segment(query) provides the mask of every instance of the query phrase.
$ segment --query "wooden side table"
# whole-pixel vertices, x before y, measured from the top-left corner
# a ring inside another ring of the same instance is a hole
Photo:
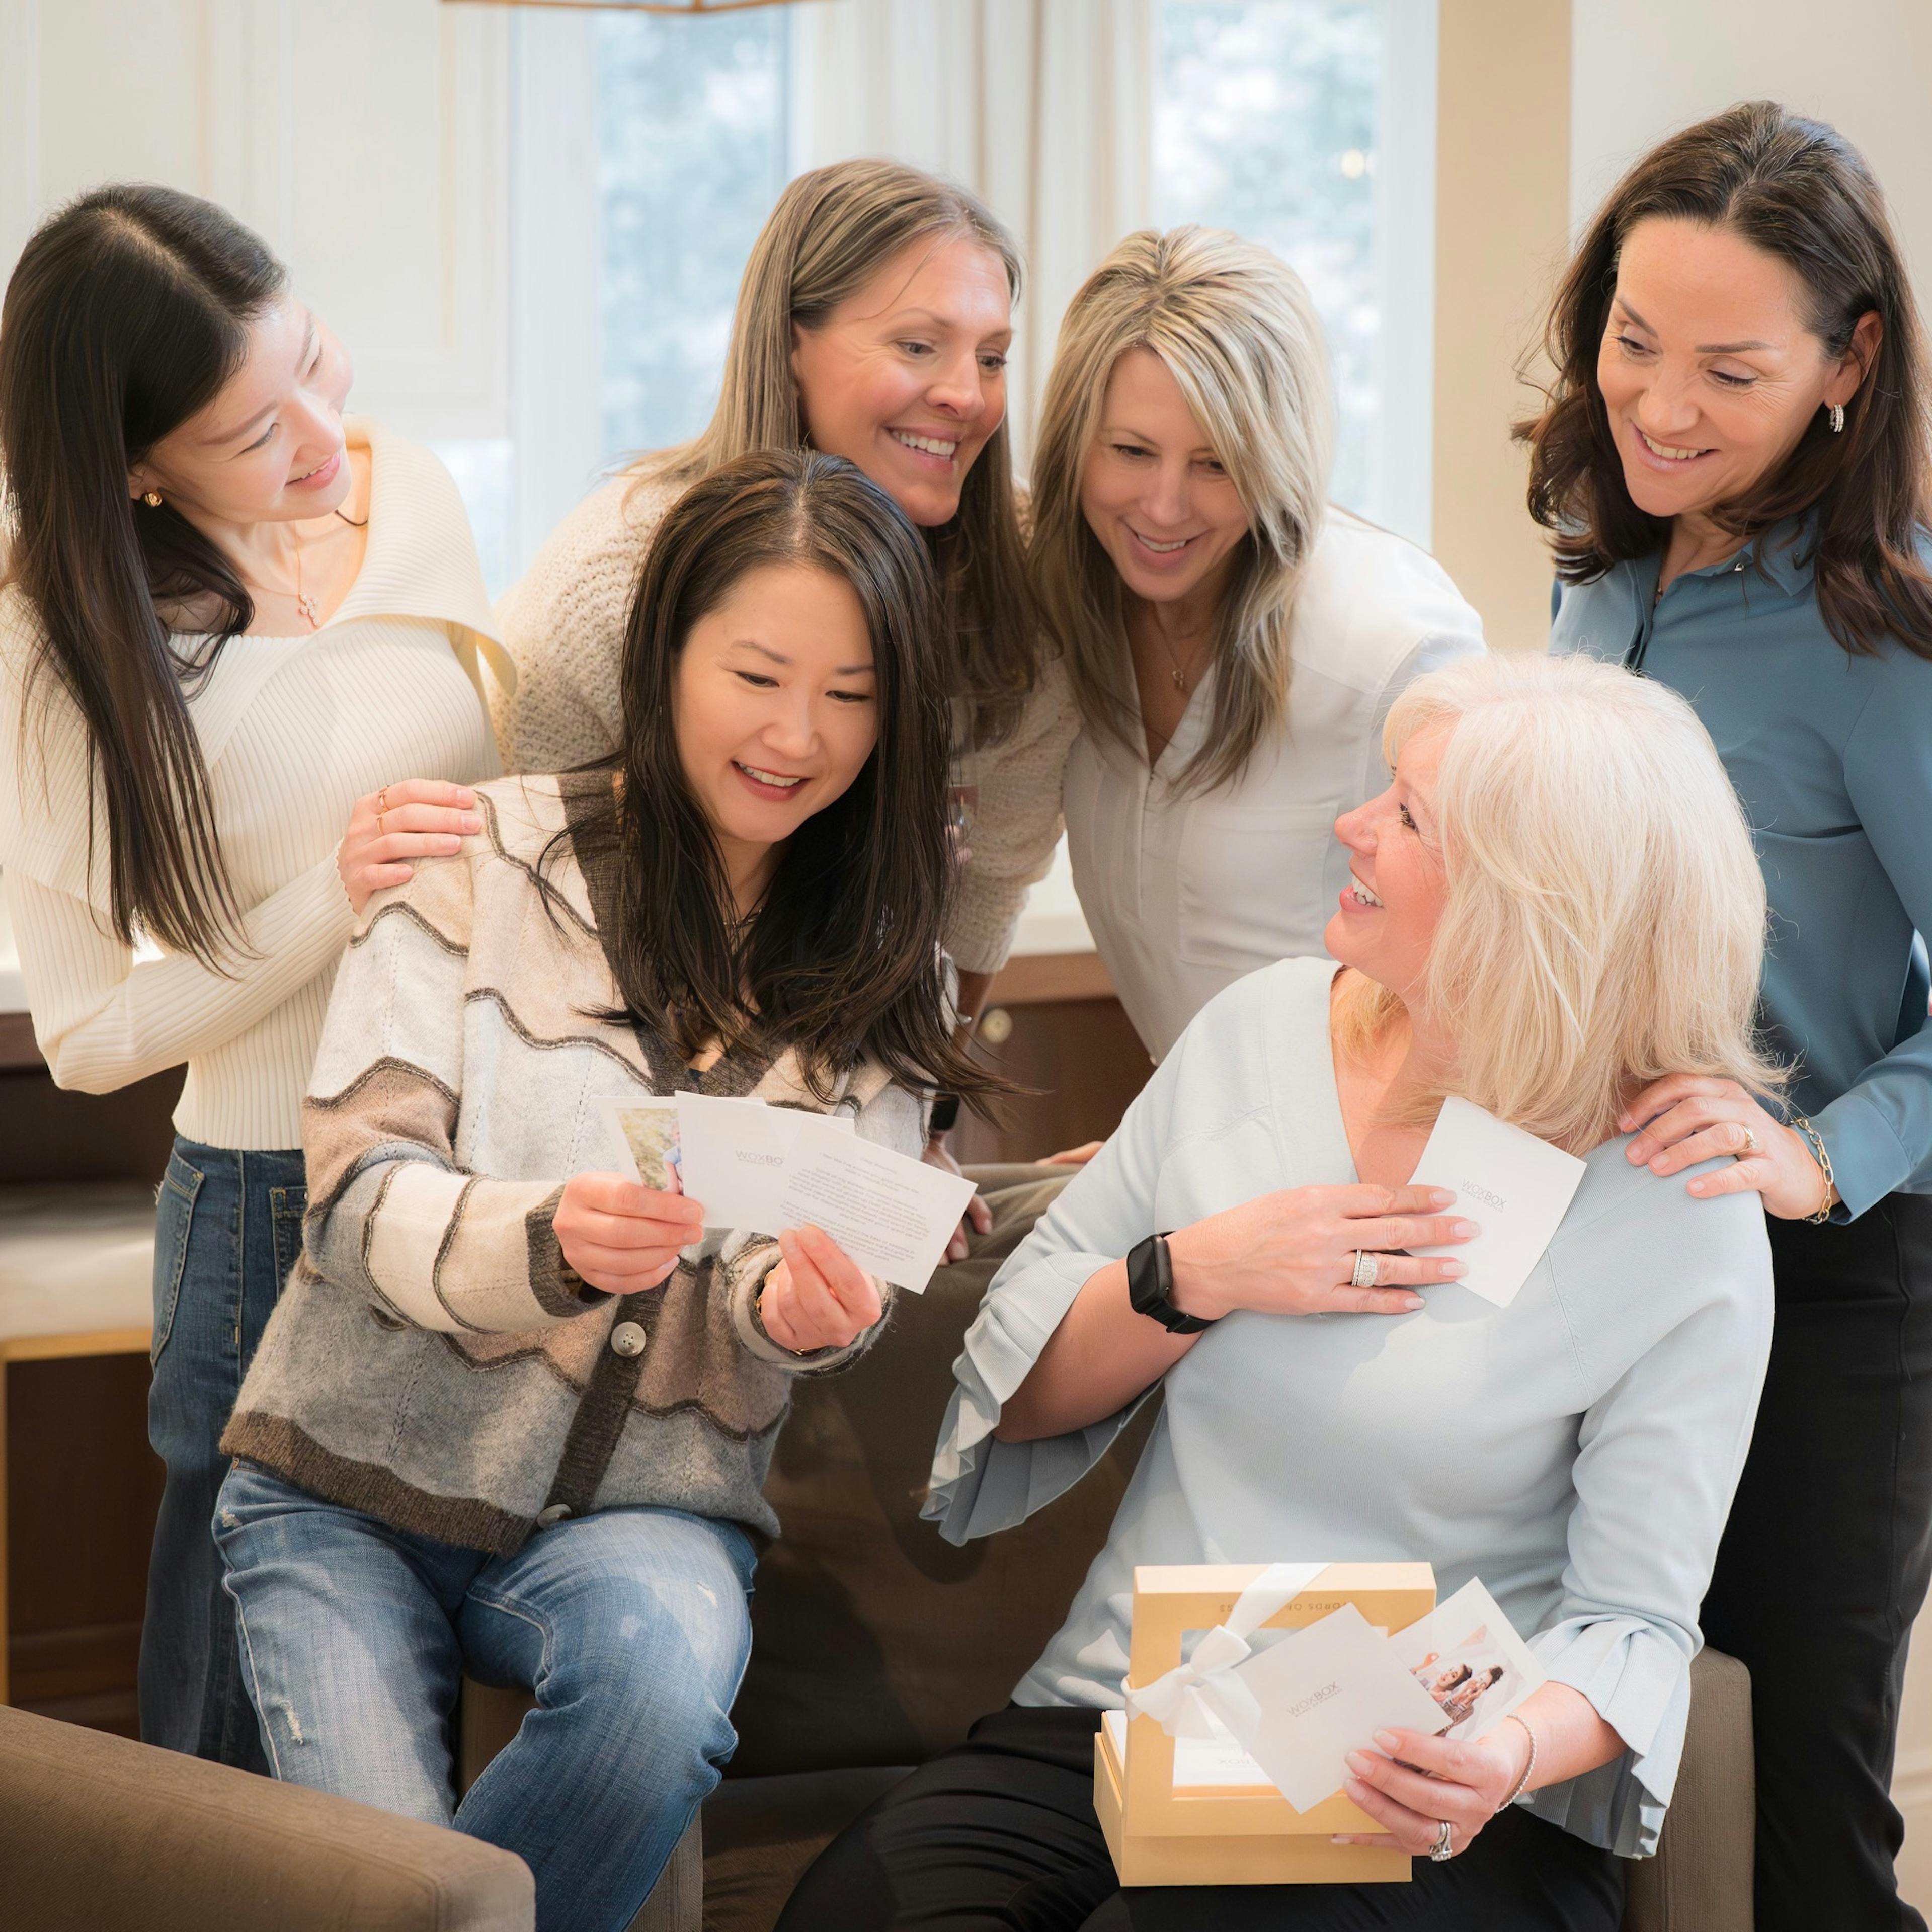
[[[154,1198],[152,1188],[141,1182],[111,1181],[0,1186],[0,1705],[9,1702],[6,1377],[12,1362],[146,1352],[151,1337]]]

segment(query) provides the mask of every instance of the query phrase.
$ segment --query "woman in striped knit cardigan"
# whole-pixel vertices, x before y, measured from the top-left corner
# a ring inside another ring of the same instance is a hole
[[[338,976],[303,1116],[311,1190],[304,1256],[248,1376],[224,1445],[237,1458],[217,1519],[253,1693],[277,1775],[470,1832],[518,1852],[535,1873],[540,1928],[628,1925],[735,1742],[728,1716],[750,1643],[746,1600],[758,1546],[778,1526],[760,1492],[794,1377],[840,1366],[877,1334],[887,1293],[817,1229],[706,1231],[698,1203],[620,1179],[609,1100],[692,1089],[848,1117],[858,1135],[916,1156],[934,1082],[971,1095],[990,1086],[953,1043],[941,938],[953,867],[945,827],[946,739],[936,585],[917,534],[887,496],[842,460],[786,451],[740,458],[700,482],[669,512],[645,565],[626,630],[622,750],[603,768],[482,787],[484,830],[462,854],[371,902]],[[538,1710],[458,1804],[447,1723],[463,1671],[535,1688]]]

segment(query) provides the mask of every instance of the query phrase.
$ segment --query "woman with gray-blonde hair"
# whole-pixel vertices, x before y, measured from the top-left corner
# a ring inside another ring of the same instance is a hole
[[[1022,271],[1015,243],[988,210],[966,190],[898,163],[856,159],[807,172],[788,185],[753,247],[740,286],[718,404],[708,428],[686,445],[648,454],[588,497],[557,530],[499,608],[500,626],[519,676],[495,707],[502,760],[514,772],[559,770],[610,754],[620,741],[620,668],[626,615],[649,543],[669,506],[691,484],[752,450],[808,447],[848,459],[885,490],[926,537],[946,601],[954,723],[953,809],[968,854],[946,944],[959,973],[962,1010],[976,1013],[992,973],[1005,961],[1028,886],[1045,874],[1060,835],[1060,775],[1075,724],[1060,668],[1043,654],[1028,588],[1005,417],[1005,368]]]
[[[1418,680],[1396,701],[1385,730],[1390,783],[1337,823],[1352,872],[1324,936],[1330,958],[1289,958],[1246,976],[1203,1007],[1099,1153],[996,1276],[958,1360],[925,1511],[957,1544],[1014,1526],[1080,1480],[1156,1388],[1162,1408],[1111,1531],[1061,1628],[1002,1709],[890,1790],[823,1853],[782,1917],[779,1932],[1030,1925],[1093,1932],[1617,1931],[1628,1860],[1656,1850],[1682,1750],[1702,1597],[1747,1448],[1771,1342],[1773,1284],[1763,1213],[1748,1192],[1702,1200],[1627,1158],[1622,1110],[1666,1072],[1725,1079],[1766,1096],[1781,1084],[1753,1034],[1767,903],[1748,830],[1716,750],[1685,700],[1654,682],[1585,660],[1496,654]],[[1414,1855],[1412,1883],[1120,1887],[1094,1807],[1095,1733],[1125,1702],[1136,1566],[1280,1561],[1429,1561],[1444,1596],[1479,1576],[1535,1654],[1547,1681],[1498,1723],[1460,1740],[1405,1729],[1356,1737],[1343,1790],[1366,1816],[1343,1840]],[[1577,1187],[1544,1253],[1501,1304],[1476,1288],[1495,1251],[1456,1252],[1481,1226],[1452,1216],[1456,1194],[1414,1182],[1432,1126],[1450,1094],[1579,1157]]]
[[[1348,870],[1333,821],[1382,788],[1380,730],[1396,694],[1416,676],[1484,649],[1480,620],[1438,565],[1418,548],[1327,502],[1334,432],[1327,350],[1306,288],[1270,250],[1225,232],[1187,226],[1129,236],[1078,291],[1062,324],[1034,462],[1031,572],[1050,639],[1063,655],[1083,725],[1065,774],[1064,806],[1076,880],[1096,942],[1130,1019],[1159,1059],[1204,1003],[1239,975],[1286,956],[1320,952],[1324,920]]]

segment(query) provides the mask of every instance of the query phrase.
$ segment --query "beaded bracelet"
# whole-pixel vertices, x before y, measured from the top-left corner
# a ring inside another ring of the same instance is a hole
[[[1516,1784],[1497,1808],[1498,1811],[1514,1803],[1524,1791],[1534,1771],[1538,1756],[1538,1741],[1534,1732],[1526,1720],[1516,1712],[1508,1714],[1505,1721],[1515,1721],[1522,1729],[1529,1743],[1529,1755],[1522,1774]]]
[[[1820,1210],[1803,1218],[1813,1223],[1824,1223],[1830,1220],[1836,1187],[1832,1161],[1821,1135],[1808,1118],[1793,1114],[1790,1124],[1804,1138],[1821,1172],[1824,1187]]]

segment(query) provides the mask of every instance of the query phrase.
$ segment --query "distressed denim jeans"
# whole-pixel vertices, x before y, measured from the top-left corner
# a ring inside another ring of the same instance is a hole
[[[398,1530],[371,1516],[322,1501],[245,1462],[237,1462],[220,1490],[214,1531],[236,1611],[244,1670],[275,1776],[476,1836],[518,1854],[535,1874],[537,1932],[624,1932],[736,1743],[728,1715],[749,1654],[748,1595],[756,1554],[738,1527],[670,1510],[641,1508],[606,1510],[539,1532],[514,1557],[496,1557]],[[482,1682],[531,1687],[537,1706],[459,1803],[454,1789],[452,1720],[464,1669]]]
[[[141,1732],[147,1743],[260,1772],[267,1768],[239,1666],[232,1606],[222,1587],[222,1566],[208,1530],[217,1495],[230,1465],[217,1447],[246,1372],[300,1248],[307,1192],[301,1150],[228,1150],[177,1138],[158,1195],[148,1423],[150,1444],[166,1466],[166,1480],[153,1543],[139,1667]]]

